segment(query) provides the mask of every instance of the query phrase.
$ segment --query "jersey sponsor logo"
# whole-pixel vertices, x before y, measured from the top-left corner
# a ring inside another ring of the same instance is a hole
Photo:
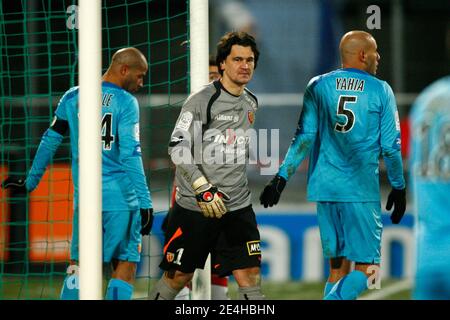
[[[177,129],[188,131],[193,119],[193,115],[191,112],[187,111],[182,114],[176,126],[176,130]]]
[[[364,87],[365,81],[361,79],[351,78],[336,78],[336,90],[357,91],[364,91]]]
[[[217,114],[214,119],[217,121],[227,121],[238,122],[239,120],[239,116],[235,115],[231,115]]]
[[[248,254],[251,255],[259,255],[261,254],[260,241],[261,240],[258,240],[254,241],[249,241],[247,242],[247,246]]]
[[[251,123],[249,124],[253,124],[255,119],[255,113],[252,111],[248,111],[248,114],[247,114],[249,122]]]
[[[214,142],[217,143],[221,143],[229,145],[241,145],[248,144],[250,140],[250,137],[246,136],[237,136],[236,134],[232,133],[231,134],[223,135],[222,134],[214,136]]]

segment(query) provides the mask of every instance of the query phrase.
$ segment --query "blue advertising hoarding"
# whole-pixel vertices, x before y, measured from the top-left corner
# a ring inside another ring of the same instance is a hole
[[[328,265],[322,256],[321,246],[316,214],[312,212],[284,212],[268,213],[256,212],[258,225],[261,234],[262,246],[262,272],[264,279],[276,281],[298,280],[307,281],[317,281],[325,279],[328,272]],[[388,213],[382,215],[383,226],[382,257],[381,272],[382,278],[391,277],[401,278],[412,275],[413,270],[414,248],[413,224],[414,220],[412,215],[406,214],[400,225],[393,225],[390,221]],[[138,275],[158,277],[160,273],[158,265],[162,257],[163,237],[160,229],[164,214],[156,214],[151,238],[145,237],[143,245],[142,260],[138,267]]]

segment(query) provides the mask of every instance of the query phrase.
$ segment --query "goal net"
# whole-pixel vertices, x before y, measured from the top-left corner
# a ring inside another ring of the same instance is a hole
[[[58,1],[45,0],[41,1],[2,1],[0,5],[0,82],[0,181],[9,176],[24,176],[28,172],[42,135],[51,122],[58,102],[64,92],[73,86],[78,85],[78,10],[77,1],[62,0]],[[188,5],[186,1],[157,0],[102,0],[102,60],[103,72],[107,68],[111,56],[118,48],[133,46],[141,50],[148,59],[149,68],[144,87],[137,95],[140,105],[141,141],[144,165],[157,213],[151,238],[145,236],[142,251],[142,260],[138,268],[135,298],[146,296],[153,280],[161,275],[158,266],[163,241],[160,226],[170,199],[173,172],[167,154],[167,142],[181,105],[188,91],[188,69],[189,49],[187,45]],[[70,141],[66,137],[36,190],[29,194],[14,193],[0,189],[0,299],[58,299],[68,263],[72,224],[73,188],[71,172]]]

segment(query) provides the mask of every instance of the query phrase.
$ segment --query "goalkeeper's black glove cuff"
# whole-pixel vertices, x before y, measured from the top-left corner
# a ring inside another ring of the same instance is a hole
[[[282,177],[277,174],[274,178],[273,180],[275,184],[276,191],[277,191],[280,196],[285,187],[287,182],[285,178]]]
[[[149,235],[152,227],[154,218],[153,213],[153,208],[145,209],[140,208],[141,220],[141,229],[140,233],[143,235]]]

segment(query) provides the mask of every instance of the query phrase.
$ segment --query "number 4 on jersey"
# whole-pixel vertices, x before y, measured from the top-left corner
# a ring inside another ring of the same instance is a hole
[[[103,149],[107,150],[111,150],[111,146],[115,139],[113,134],[112,136],[112,113],[105,113],[102,120],[102,125],[101,123],[102,129],[101,133],[102,135]]]
[[[337,113],[338,116],[343,116],[346,118],[346,122],[342,124],[339,120],[335,125],[335,130],[339,132],[345,133],[349,131],[353,128],[355,121],[355,115],[352,110],[348,109],[345,108],[346,103],[356,103],[357,99],[357,96],[351,96],[341,95],[339,98]]]

